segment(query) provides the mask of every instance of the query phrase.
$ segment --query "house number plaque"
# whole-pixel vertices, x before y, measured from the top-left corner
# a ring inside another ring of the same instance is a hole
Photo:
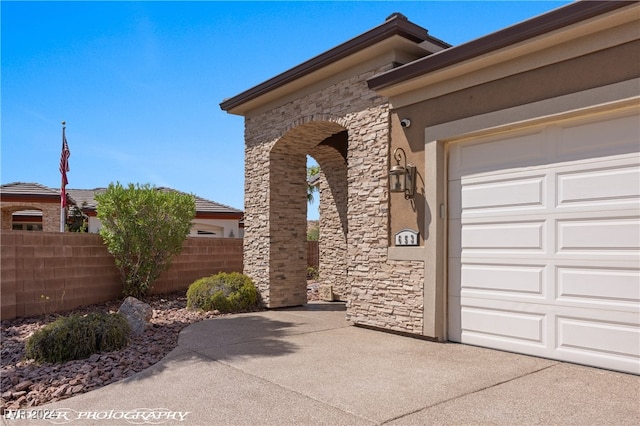
[[[419,246],[419,232],[409,229],[404,229],[395,234],[395,246]]]

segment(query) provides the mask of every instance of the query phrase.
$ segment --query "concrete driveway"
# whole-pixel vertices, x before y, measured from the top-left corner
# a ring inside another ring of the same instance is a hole
[[[340,304],[310,304],[304,307],[230,316],[194,324],[182,331],[177,348],[161,362],[131,378],[79,396],[38,408],[40,417],[50,414],[44,410],[57,410],[58,418],[45,420],[4,420],[9,425],[36,424],[121,425],[134,424],[211,425],[318,425],[532,424],[621,425],[640,424],[640,377],[631,375],[453,343],[441,344],[355,327],[345,321],[344,306]]]

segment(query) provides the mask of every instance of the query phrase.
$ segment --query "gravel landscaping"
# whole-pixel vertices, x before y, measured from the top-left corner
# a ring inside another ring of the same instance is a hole
[[[176,347],[179,333],[185,327],[195,322],[218,317],[213,313],[199,312],[186,309],[186,297],[184,293],[167,295],[149,296],[144,301],[153,307],[153,317],[143,334],[133,337],[127,347],[118,351],[96,354],[87,359],[71,361],[61,364],[42,363],[38,364],[31,360],[24,359],[25,341],[34,331],[55,320],[56,315],[45,315],[29,318],[21,318],[9,321],[2,321],[1,328],[0,353],[1,365],[0,373],[1,387],[0,410],[32,407],[63,399],[92,390],[129,377],[145,369],[158,362]],[[73,313],[86,313],[99,311],[108,312],[118,310],[122,300],[116,300],[100,305],[94,305],[74,310]],[[317,283],[310,282],[308,288],[308,300],[317,300]]]

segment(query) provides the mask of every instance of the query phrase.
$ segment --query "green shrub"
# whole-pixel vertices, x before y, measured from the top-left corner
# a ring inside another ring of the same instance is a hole
[[[181,252],[185,240],[190,231],[195,213],[195,199],[193,195],[181,193],[171,190],[162,190],[148,184],[142,185],[129,184],[126,188],[119,183],[111,183],[105,192],[94,194],[97,205],[97,215],[102,224],[100,233],[109,251],[114,257],[115,264],[121,275],[124,295],[140,298],[147,294],[163,271],[168,270],[174,256]]]
[[[249,277],[236,272],[233,273],[220,273],[207,277],[199,279],[190,285],[187,291],[187,308],[192,309],[200,309],[206,311],[217,310],[224,313],[253,311],[261,306],[259,293]]]
[[[319,277],[319,273],[318,268],[317,268],[313,266],[309,266],[307,269],[307,279],[310,280],[317,280]]]
[[[52,323],[35,332],[26,342],[26,357],[31,358],[38,362],[56,362],[61,363],[71,360],[86,358],[95,353],[117,350],[125,347],[128,343],[130,331],[129,324],[121,314],[91,313],[85,316],[74,314],[59,318]]]

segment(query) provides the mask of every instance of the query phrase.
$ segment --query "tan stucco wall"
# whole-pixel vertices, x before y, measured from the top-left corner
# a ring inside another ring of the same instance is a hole
[[[413,131],[407,134],[419,138],[419,131],[423,135],[426,127],[463,118],[517,106],[631,79],[640,76],[640,41],[634,41],[606,50],[597,52],[476,86],[409,106],[392,110],[400,117],[411,117]]]
[[[484,84],[409,106],[391,110],[391,150],[400,147],[404,148],[410,161],[418,165],[418,199],[424,191],[424,171],[425,158],[424,153],[425,129],[431,126],[513,107],[623,81],[640,76],[640,40],[618,46],[614,48],[534,70],[489,83]],[[392,233],[407,227],[419,227],[427,222],[424,209],[410,210],[401,194],[392,194],[391,199],[390,228]],[[412,123],[410,128],[402,128],[399,121],[404,118],[410,118]]]
[[[446,141],[438,138],[444,135],[450,136],[493,126],[498,126],[539,117],[546,114],[555,114],[636,95],[640,88],[632,79],[640,77],[640,41],[634,41],[589,54],[443,95],[391,111],[391,150],[402,146],[418,165],[418,174],[424,176],[424,209],[409,210],[403,197],[390,197],[390,232],[417,224],[423,224],[426,236],[424,254],[427,260],[425,268],[425,302],[424,334],[433,337],[444,338],[446,331],[446,287],[445,282],[446,252],[445,220],[441,215],[446,207]],[[399,121],[405,118],[411,119],[411,128],[402,128]]]
[[[396,207],[390,211],[390,228],[389,243],[393,246],[395,234],[404,229],[410,229],[420,232],[419,238],[420,246],[424,245],[425,231],[425,195],[424,142],[424,138],[420,138],[424,131],[420,127],[420,123],[412,120],[410,127],[402,127],[400,121],[406,117],[401,113],[392,113],[390,118],[391,122],[391,135],[392,145],[389,152],[391,166],[396,164],[393,154],[396,148],[402,148],[406,154],[406,163],[417,167],[416,185],[414,198],[407,200],[403,193],[390,193],[390,203]]]
[[[201,219],[195,218],[192,223],[192,227],[188,236],[197,237],[233,238],[242,238],[243,233],[239,226],[239,223],[237,219],[228,220],[222,219]],[[99,231],[102,226],[101,220],[94,216],[90,216],[88,223],[88,233],[99,233]],[[197,230],[213,231],[218,234],[210,236],[206,235],[198,235]]]
[[[408,161],[418,165],[418,188],[414,210],[401,194],[391,194],[390,203],[392,207],[390,213],[390,242],[394,232],[408,227],[420,230],[421,236],[425,236],[425,226],[432,219],[426,216],[427,211],[419,205],[424,206],[425,160],[429,164],[433,159],[425,159],[424,146],[425,140],[425,129],[431,126],[539,101],[631,79],[640,76],[640,40],[591,54],[459,91],[405,107],[391,110],[391,152],[398,147],[402,147],[407,153]],[[410,128],[402,128],[399,121],[408,117],[411,121]]]

